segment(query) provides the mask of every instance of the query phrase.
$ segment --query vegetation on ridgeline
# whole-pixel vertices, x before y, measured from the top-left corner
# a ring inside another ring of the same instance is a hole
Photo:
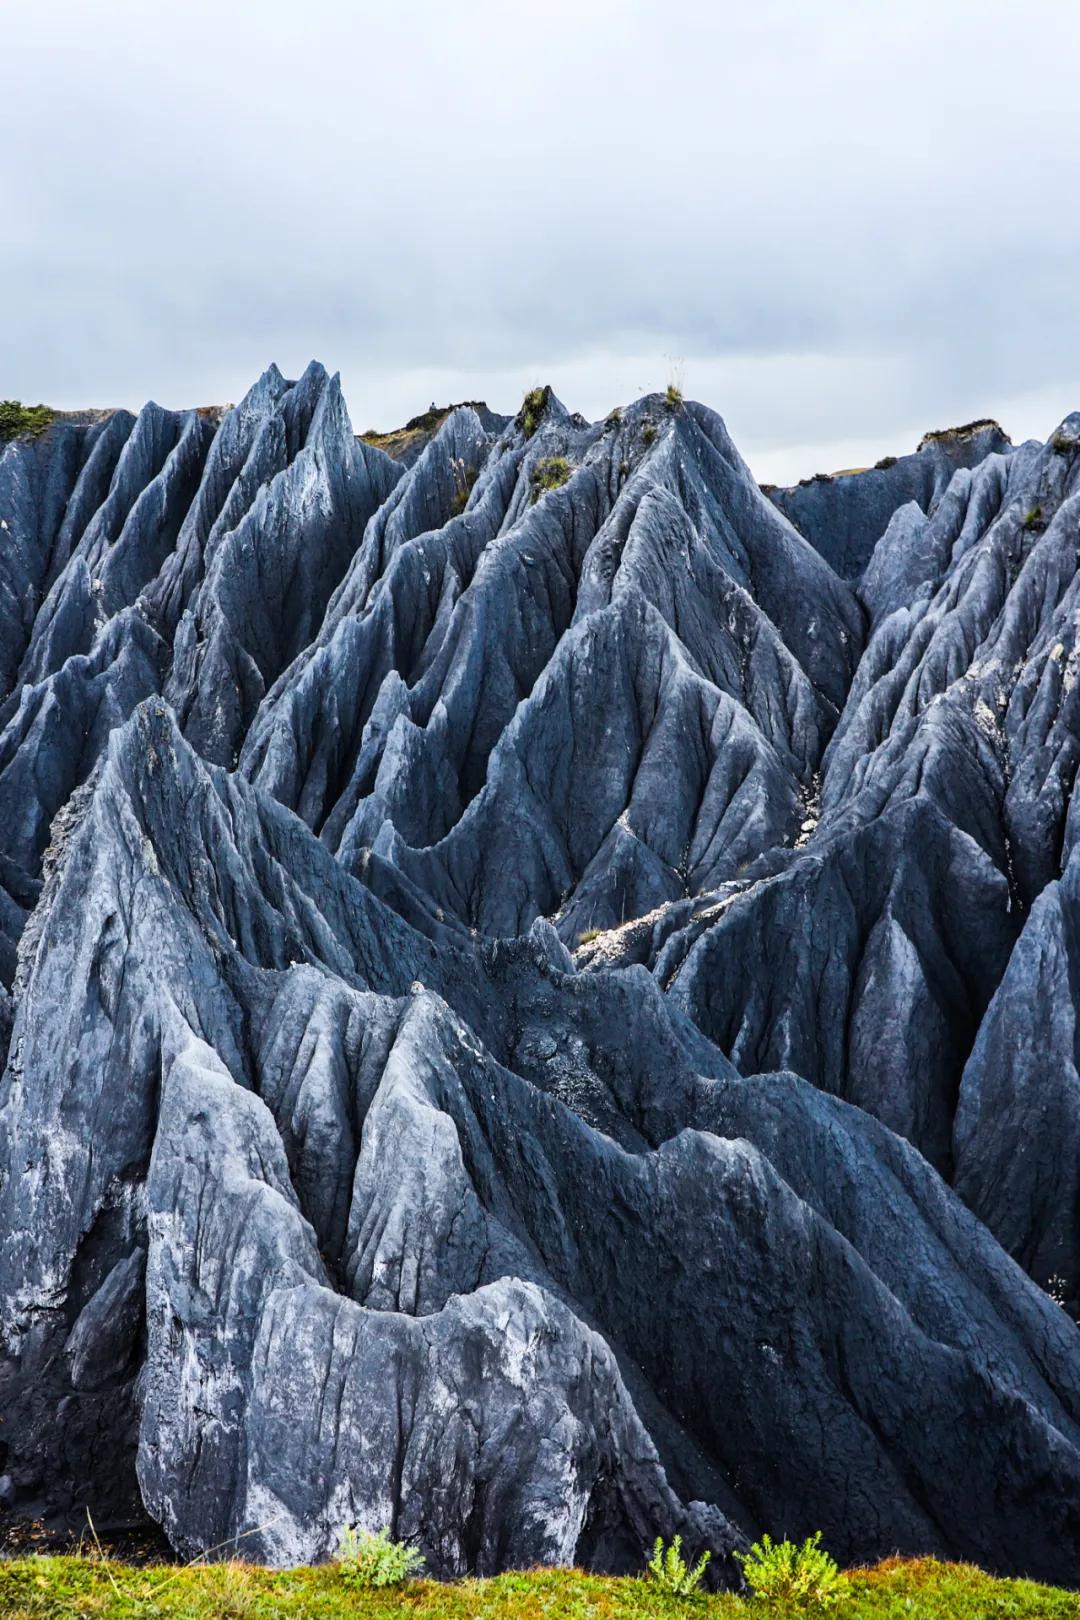
[[[27,405],[17,400],[0,400],[0,443],[20,437],[37,437],[57,418],[57,410],[43,404]]]
[[[538,427],[550,394],[550,387],[534,387],[525,395],[518,419],[525,437],[530,438]]]
[[[434,404],[426,411],[410,419],[403,427],[387,431],[369,429],[358,435],[363,442],[383,450],[396,459],[419,443],[423,444],[431,437],[454,410],[467,407],[481,412],[487,410],[486,401],[467,400],[441,407]]]
[[[961,425],[928,431],[924,434],[917,447],[917,452],[927,448],[934,443],[970,437],[985,430],[993,430],[1002,431],[999,423],[993,418],[980,418]]]
[[[193,1566],[153,1565],[140,1568],[89,1557],[28,1557],[0,1565],[0,1613],[8,1620],[49,1620],[76,1616],[107,1620],[306,1620],[594,1620],[774,1620],[802,1614],[826,1614],[830,1620],[1020,1620],[1079,1620],[1080,1595],[1027,1582],[996,1579],[974,1568],[930,1560],[890,1560],[875,1567],[842,1574],[827,1607],[804,1600],[696,1592],[679,1598],[650,1579],[592,1577],[578,1571],[545,1569],[450,1583],[413,1579],[403,1585],[360,1588],[335,1564],[279,1572],[235,1562]]]

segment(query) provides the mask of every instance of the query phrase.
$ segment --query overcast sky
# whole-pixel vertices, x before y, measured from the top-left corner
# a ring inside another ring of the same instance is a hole
[[[1047,434],[1080,400],[1080,16],[1069,2],[760,0],[739,5],[671,0],[458,0],[301,0],[0,0],[0,394],[62,405],[235,401],[271,359],[294,376],[313,355],[341,373],[355,427],[393,426],[435,401],[477,396],[509,412],[538,381],[591,417],[677,376],[686,392],[721,411],[758,476],[784,480],[908,449],[924,429],[994,414],[1016,438]]]

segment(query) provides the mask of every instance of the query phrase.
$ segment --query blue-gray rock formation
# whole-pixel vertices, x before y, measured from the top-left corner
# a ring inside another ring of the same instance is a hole
[[[332,1555],[345,1525],[388,1526],[445,1575],[547,1561],[634,1570],[656,1534],[712,1549],[718,1579],[738,1579],[732,1553],[758,1532],[823,1536],[842,1560],[928,1551],[1067,1582],[1080,1581],[1080,815],[1072,799],[1080,746],[1080,415],[1042,444],[1012,445],[993,423],[939,435],[891,465],[763,494],[711,410],[653,395],[591,426],[545,391],[512,420],[472,405],[430,413],[382,448],[354,437],[336,381],[315,364],[295,383],[272,367],[235,409],[67,417],[0,452],[0,1201],[0,1497],[9,1515],[112,1528],[150,1518],[185,1557],[214,1550],[288,1563]]]

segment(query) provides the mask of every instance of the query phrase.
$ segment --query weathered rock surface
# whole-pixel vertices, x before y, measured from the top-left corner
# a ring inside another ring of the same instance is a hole
[[[425,423],[396,460],[353,436],[336,381],[314,365],[294,384],[272,367],[234,410],[68,419],[0,455],[0,1034],[11,1037],[0,1097],[0,1396],[15,1512],[115,1526],[148,1513],[185,1555],[222,1548],[281,1562],[328,1556],[346,1524],[389,1525],[445,1573],[555,1560],[630,1570],[657,1533],[714,1549],[717,1578],[736,1577],[730,1553],[759,1531],[824,1537],[842,1559],[927,1550],[1070,1582],[1080,1578],[1080,1089],[1076,1034],[1080,865],[1072,800],[1080,734],[1076,702],[1080,417],[1016,450],[994,426],[932,438],[893,466],[765,498],[713,412],[652,397],[591,426],[546,393],[515,421],[464,405]]]

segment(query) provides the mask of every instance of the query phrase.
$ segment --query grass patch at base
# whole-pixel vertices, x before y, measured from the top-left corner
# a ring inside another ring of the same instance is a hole
[[[974,1568],[931,1560],[892,1561],[846,1575],[839,1599],[825,1610],[798,1609],[789,1605],[722,1594],[675,1598],[645,1579],[599,1577],[568,1570],[541,1570],[447,1583],[416,1579],[397,1587],[366,1591],[349,1588],[334,1565],[278,1572],[240,1563],[194,1566],[162,1565],[139,1567],[88,1557],[31,1557],[0,1564],[0,1614],[8,1620],[43,1620],[47,1617],[113,1617],[122,1620],[331,1620],[354,1616],[375,1620],[695,1620],[751,1620],[756,1617],[819,1613],[851,1620],[1008,1620],[1080,1620],[1080,1595],[1026,1581],[998,1580]]]

